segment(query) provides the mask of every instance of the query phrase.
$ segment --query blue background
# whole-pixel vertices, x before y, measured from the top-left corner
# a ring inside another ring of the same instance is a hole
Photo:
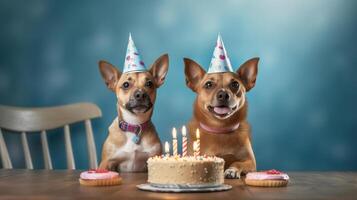
[[[261,59],[256,87],[248,94],[249,104],[249,120],[253,128],[253,145],[259,169],[277,168],[283,170],[357,170],[357,128],[356,117],[357,87],[356,70],[357,1],[338,0],[254,1],[75,1],[0,1],[0,104],[19,106],[50,106],[84,101],[97,103],[103,111],[103,117],[93,122],[97,151],[100,157],[102,144],[107,134],[107,129],[116,115],[115,95],[106,88],[99,74],[97,61],[104,58],[122,69],[128,37],[130,31],[144,61],[149,64],[166,51],[170,56],[170,68],[165,84],[159,89],[153,119],[162,140],[169,140],[172,126],[181,126],[190,119],[195,94],[185,86],[182,57],[189,57],[208,67],[218,32],[222,34],[228,54],[235,69],[248,59],[259,55]],[[77,167],[85,169],[87,165],[86,143],[83,124],[76,124],[71,128]],[[48,136],[55,168],[66,168],[62,129]],[[19,135],[4,133],[15,168],[24,167],[23,155]],[[33,133],[30,137],[30,146],[36,168],[43,168],[40,137]]]

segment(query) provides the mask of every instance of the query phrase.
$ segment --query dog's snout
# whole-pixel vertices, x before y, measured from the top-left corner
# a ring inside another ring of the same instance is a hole
[[[141,101],[147,98],[148,97],[147,93],[141,90],[137,90],[134,92],[134,96],[135,100],[140,101]]]
[[[220,90],[217,94],[217,100],[221,101],[225,101],[229,100],[230,96],[226,91],[222,90]]]

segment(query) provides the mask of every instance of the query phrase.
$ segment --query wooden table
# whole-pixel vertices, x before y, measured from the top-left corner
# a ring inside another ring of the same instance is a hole
[[[124,180],[123,185],[108,187],[87,187],[79,185],[78,178],[81,171],[76,171],[56,170],[52,171],[42,170],[0,170],[0,199],[70,199],[97,199],[101,198],[122,200],[127,199],[145,200],[146,199],[167,199],[171,200],[182,199],[188,199],[192,200],[199,199],[213,199],[217,200],[240,199],[357,199],[357,172],[289,172],[291,180],[288,187],[278,188],[262,188],[245,186],[240,180],[226,180],[226,183],[234,186],[231,190],[223,192],[203,193],[158,193],[141,191],[136,188],[137,184],[145,183],[147,176],[145,173],[121,173]]]

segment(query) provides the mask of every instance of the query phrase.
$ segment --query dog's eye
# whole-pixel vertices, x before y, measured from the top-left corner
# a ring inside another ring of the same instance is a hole
[[[206,89],[209,89],[213,87],[213,82],[211,81],[207,81],[204,86]]]
[[[130,85],[129,82],[124,82],[122,85],[122,86],[124,89],[128,89]]]
[[[151,80],[148,80],[145,84],[146,87],[151,88],[152,88],[153,84]]]
[[[237,81],[233,81],[232,83],[231,81],[230,87],[234,89],[238,89],[239,87],[239,83]]]

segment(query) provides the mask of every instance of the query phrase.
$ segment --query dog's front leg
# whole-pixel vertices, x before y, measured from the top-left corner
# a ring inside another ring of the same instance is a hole
[[[239,179],[241,175],[241,174],[245,174],[252,171],[256,171],[256,162],[253,150],[251,144],[250,140],[248,139],[245,144],[243,151],[248,153],[243,156],[244,157],[240,156],[242,159],[243,157],[242,161],[234,161],[225,171],[225,178],[234,179]]]
[[[121,162],[117,159],[106,159],[108,160],[103,160],[100,164],[98,168],[101,169],[105,169],[111,171],[118,171],[118,167],[120,163]]]
[[[161,155],[161,145],[159,144],[157,144],[153,146],[145,151],[137,151],[137,149],[134,153],[135,157],[134,160],[136,161],[135,163],[139,165],[144,165],[142,166],[138,166],[138,168],[143,169],[146,171],[147,165],[146,167],[146,162],[150,156],[151,157],[158,155]]]
[[[109,162],[108,164],[109,160],[103,160],[103,158],[98,167],[98,169],[108,169],[108,168]]]
[[[225,170],[224,175],[225,173],[225,178],[230,179],[239,179],[241,175],[241,174],[245,174],[252,171],[256,171],[256,165],[254,160],[252,159],[248,159],[250,160],[242,161],[238,161],[234,162]]]
[[[126,161],[129,157],[130,156],[129,153],[123,152],[120,153],[120,154],[113,158],[109,158],[102,160],[98,168],[101,169],[106,169],[112,171],[119,171],[119,167],[122,162]]]
[[[136,160],[144,160],[146,162],[149,157],[152,157],[157,155],[161,155],[162,151],[161,153],[161,144],[156,144],[151,147],[152,148],[145,149],[145,151],[140,151],[136,150],[135,152],[135,156]]]

